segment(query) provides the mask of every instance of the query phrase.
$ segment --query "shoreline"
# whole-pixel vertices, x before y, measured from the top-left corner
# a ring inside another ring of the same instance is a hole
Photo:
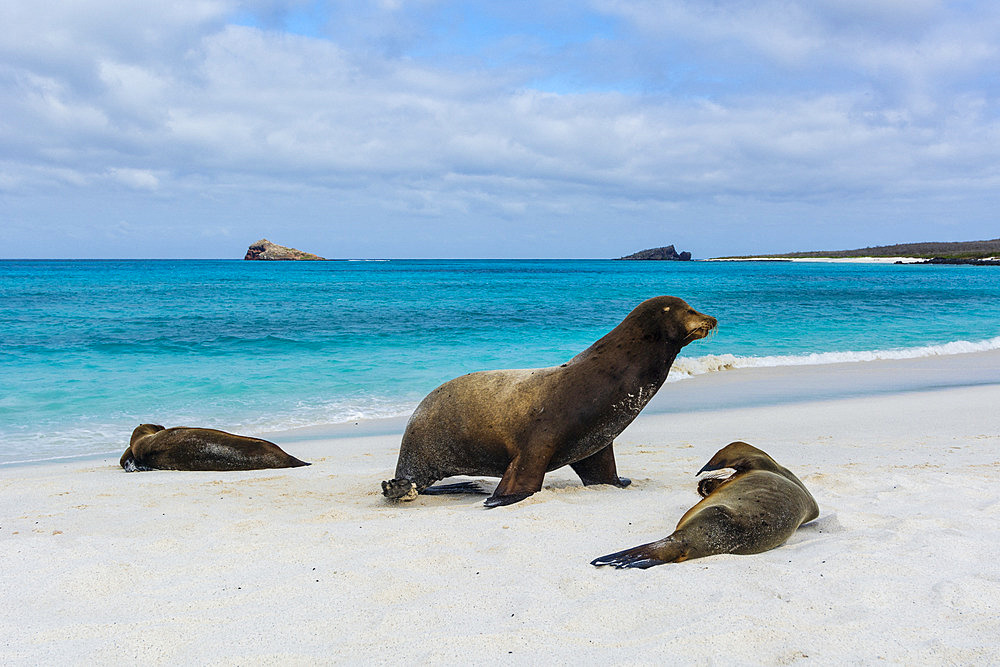
[[[563,363],[611,329],[637,302],[662,291],[676,293],[723,322],[718,334],[685,349],[670,376],[758,362],[785,364],[792,357],[822,356],[828,361],[875,352],[929,354],[938,348],[1000,346],[1000,287],[989,272],[928,270],[915,282],[914,269],[873,266],[845,272],[850,265],[758,265],[622,266],[605,263],[507,264],[408,267],[404,270],[356,270],[280,276],[238,271],[226,266],[160,266],[24,267],[8,272],[5,283],[14,298],[4,301],[12,328],[3,371],[12,389],[0,406],[0,462],[25,461],[117,451],[139,422],[200,426],[252,435],[381,415],[407,415],[426,392],[448,379],[478,369],[546,366]],[[485,307],[468,295],[495,289],[494,303]],[[844,298],[864,309],[861,314],[842,307]],[[151,290],[164,298],[154,303],[145,298]],[[65,303],[65,310],[53,311],[46,303]],[[391,326],[393,313],[400,313],[399,326]],[[344,298],[326,299],[327,289]]]
[[[668,379],[640,415],[711,411],[724,408],[773,407],[820,400],[866,396],[877,396],[952,387],[966,387],[1000,384],[1000,349],[894,359],[867,359],[834,362],[727,368],[690,375],[680,374],[673,368]],[[403,415],[307,425],[285,429],[256,430],[233,427],[223,429],[273,441],[283,447],[313,441],[338,441],[343,439],[385,436],[401,437],[409,416],[409,412]],[[85,463],[118,458],[127,446],[130,432],[123,432],[119,449],[109,448],[105,451],[53,458],[0,462],[0,473],[4,470],[64,463]]]
[[[837,263],[880,264],[917,264],[926,262],[927,258],[899,256],[895,257],[811,257],[807,258],[779,257],[761,257],[721,258],[711,258],[700,261],[717,262],[782,262]]]
[[[760,257],[718,258],[710,258],[696,261],[717,262],[788,262],[811,263],[883,264],[910,264],[951,265],[991,265],[1000,262],[1000,258],[996,257],[979,258],[970,260],[954,260],[932,261],[932,258],[903,256],[887,257],[872,256],[866,257],[800,257],[758,256]]]

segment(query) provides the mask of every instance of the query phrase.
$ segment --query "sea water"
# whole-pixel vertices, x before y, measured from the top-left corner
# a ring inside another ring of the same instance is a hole
[[[261,262],[177,260],[33,261],[0,260],[0,464],[120,452],[138,423],[215,427],[247,434],[408,414],[427,391],[454,376],[480,369],[547,366],[563,363],[611,329],[641,300],[661,294],[680,296],[698,310],[719,318],[718,333],[685,347],[671,372],[670,380],[735,368],[930,356],[1000,348],[1000,271],[993,267],[761,262],[632,262],[593,260]]]

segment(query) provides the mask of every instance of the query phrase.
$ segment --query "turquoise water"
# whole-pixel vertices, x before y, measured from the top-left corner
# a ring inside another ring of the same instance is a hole
[[[141,422],[218,427],[247,433],[406,414],[427,391],[455,375],[486,368],[543,366],[562,363],[612,328],[642,299],[661,294],[675,294],[721,322],[717,335],[686,347],[671,373],[672,379],[734,367],[925,355],[1000,348],[1000,270],[990,267],[780,263],[561,261],[421,261],[282,263],[230,261],[0,261],[0,463],[122,451],[133,427]]]

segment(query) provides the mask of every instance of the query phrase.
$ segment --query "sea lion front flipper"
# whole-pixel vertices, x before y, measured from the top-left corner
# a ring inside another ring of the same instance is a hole
[[[533,495],[533,493],[523,493],[498,496],[494,493],[491,497],[484,501],[484,507],[491,508],[501,506],[510,505],[518,502]]]
[[[124,470],[126,472],[149,471],[155,469],[136,462],[131,446],[129,446],[120,458],[120,465]]]
[[[121,464],[121,465],[125,472],[139,472],[156,470],[154,468],[138,464],[137,464],[134,458],[130,457]]]
[[[593,560],[591,564],[597,566],[612,565],[616,568],[639,568],[643,569],[671,562],[680,562],[687,559],[687,549],[682,542],[667,537],[661,540],[603,556]]]
[[[527,460],[519,454],[509,464],[492,496],[483,503],[487,507],[493,507],[513,504],[530,496],[541,489],[548,461],[542,462]]]
[[[699,480],[697,488],[699,495],[706,497],[731,479],[731,475],[724,477],[707,477]]]
[[[618,476],[613,449],[613,443],[609,443],[607,446],[590,456],[570,464],[571,468],[576,472],[585,486],[600,484],[608,484],[623,488],[632,483],[630,479]]]

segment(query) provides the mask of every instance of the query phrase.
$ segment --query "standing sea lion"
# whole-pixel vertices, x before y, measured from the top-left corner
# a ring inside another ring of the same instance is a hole
[[[683,515],[672,534],[661,540],[597,558],[591,564],[643,568],[721,553],[744,554],[761,553],[783,544],[800,525],[816,518],[819,514],[818,506],[809,492],[798,478],[764,452],[744,442],[733,442],[717,452],[698,473],[732,467],[736,472],[727,478],[702,479],[697,488],[703,499]]]
[[[287,454],[275,444],[262,439],[237,435],[214,429],[179,427],[166,429],[160,425],[142,424],[133,431],[129,446],[120,458],[120,465],[128,472],[158,469],[213,471],[266,469],[305,466],[309,464]]]
[[[706,335],[716,327],[716,319],[696,311],[678,297],[660,296],[643,301],[617,327],[574,358],[558,367],[477,372],[458,377],[433,390],[418,406],[408,422],[402,441],[394,479],[381,483],[386,498],[412,500],[419,493],[467,492],[477,488],[472,482],[432,487],[433,482],[454,475],[481,475],[502,477],[498,487],[485,504],[489,507],[516,503],[541,489],[544,473],[569,464],[585,484],[629,485],[630,480],[618,477],[612,446],[613,439],[629,425],[664,382],[674,359],[683,346]]]

